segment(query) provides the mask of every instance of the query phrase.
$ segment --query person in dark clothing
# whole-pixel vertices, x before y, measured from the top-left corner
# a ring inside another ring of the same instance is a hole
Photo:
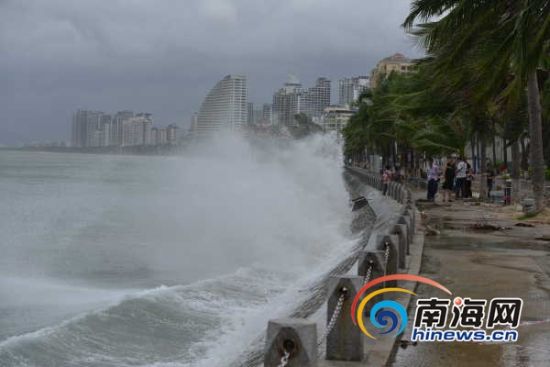
[[[443,202],[452,202],[451,198],[454,188],[455,174],[455,170],[454,163],[451,159],[447,163],[444,174],[444,178],[445,180],[442,187],[443,191]]]

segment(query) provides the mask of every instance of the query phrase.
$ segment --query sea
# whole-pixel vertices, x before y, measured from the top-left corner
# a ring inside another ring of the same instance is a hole
[[[350,196],[343,178],[341,147],[333,135],[320,135],[300,140],[252,139],[237,135],[226,135],[199,142],[174,156],[133,156],[0,150],[0,366],[42,367],[73,366],[176,366],[180,367],[253,366],[259,363],[268,319],[294,315],[309,303],[308,315],[319,311],[309,302],[322,287],[323,280],[357,248],[360,236],[350,230],[352,215],[349,204]]]

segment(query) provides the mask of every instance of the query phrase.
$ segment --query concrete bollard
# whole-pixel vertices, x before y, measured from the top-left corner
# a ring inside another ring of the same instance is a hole
[[[361,287],[363,279],[357,276],[334,276],[329,279],[329,285],[328,292],[329,296],[327,308],[327,323],[329,325],[341,298],[343,298],[339,315],[334,324],[332,331],[327,335],[326,348],[326,360],[349,361],[362,361],[364,354],[363,339],[362,334],[359,328],[353,324],[350,314],[351,305],[355,296]]]
[[[288,354],[288,362],[285,366],[292,367],[317,367],[317,361],[318,352],[317,341],[317,331],[315,323],[304,319],[288,319],[269,320],[267,334],[265,347],[264,362],[264,367],[278,367],[285,356],[286,351]]]
[[[402,224],[395,224],[392,229],[391,234],[395,236],[398,244],[399,252],[399,268],[405,269],[406,265],[406,255],[410,255],[410,249],[408,239],[407,229],[406,225]]]
[[[387,263],[385,271],[385,275],[394,274],[398,273],[398,241],[397,237],[386,234],[379,234],[376,239],[377,249],[384,252],[384,262],[386,261],[385,256],[387,251],[388,256]],[[391,282],[386,282],[386,286],[390,287],[396,286],[396,281],[389,281]]]
[[[405,206],[405,210],[409,211],[409,213],[413,219],[416,224],[416,209],[412,203],[406,203]]]
[[[411,231],[414,235],[415,231],[415,218],[414,211],[406,208],[402,211],[402,215],[404,216],[408,216],[410,218],[411,226]]]
[[[411,244],[413,239],[413,235],[411,223],[411,219],[409,215],[401,215],[398,219],[397,224],[404,224],[407,226],[407,230],[408,240],[409,244]]]
[[[405,252],[408,256],[410,253],[410,244],[409,240],[408,231],[406,224],[395,224],[393,228],[392,234],[397,235],[399,239],[399,247],[404,246]]]
[[[369,281],[376,278],[380,277],[384,275],[384,251],[367,251],[365,250],[360,253],[358,261],[358,275],[364,280],[370,267],[371,271]]]
[[[403,190],[402,185],[399,185],[399,188],[397,194],[397,201],[400,203],[404,202],[403,201]]]
[[[363,286],[368,281],[384,276],[385,272],[384,267],[384,251],[362,251],[359,256],[358,265],[358,274],[363,280]],[[367,303],[365,310],[366,315],[370,316],[370,312],[373,305],[379,301],[383,300],[383,295],[379,295],[374,298],[372,302]],[[382,288],[384,284],[378,284],[369,289],[369,293]],[[368,279],[366,279],[367,273],[369,273]]]

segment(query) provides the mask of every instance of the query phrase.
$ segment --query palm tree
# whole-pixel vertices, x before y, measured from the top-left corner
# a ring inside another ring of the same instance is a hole
[[[511,85],[527,90],[531,155],[532,181],[537,211],[544,209],[544,163],[542,134],[541,99],[537,76],[537,69],[547,57],[550,44],[550,0],[514,0],[496,1],[474,0],[413,0],[410,13],[403,24],[410,31],[418,20],[422,22],[413,32],[424,42],[428,52],[440,60],[438,64],[440,72],[455,72],[466,64],[478,63],[480,65],[490,66],[480,70],[480,77],[484,79],[486,85],[478,88],[484,96],[493,89],[507,69],[512,71],[514,80]]]

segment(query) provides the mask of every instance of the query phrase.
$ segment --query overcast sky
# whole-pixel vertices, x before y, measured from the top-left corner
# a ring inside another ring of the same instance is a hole
[[[79,108],[113,112],[126,109],[153,113],[154,125],[178,124],[183,127],[188,125],[192,114],[199,109],[202,99],[211,87],[226,74],[237,73],[248,75],[249,101],[257,103],[270,102],[274,91],[285,82],[289,73],[295,74],[307,87],[319,76],[328,76],[333,82],[333,89],[337,87],[337,80],[343,76],[367,75],[379,59],[397,52],[419,57],[420,51],[400,27],[410,5],[410,0],[0,0],[0,144],[16,144],[35,141],[60,141],[69,139],[71,114]]]

